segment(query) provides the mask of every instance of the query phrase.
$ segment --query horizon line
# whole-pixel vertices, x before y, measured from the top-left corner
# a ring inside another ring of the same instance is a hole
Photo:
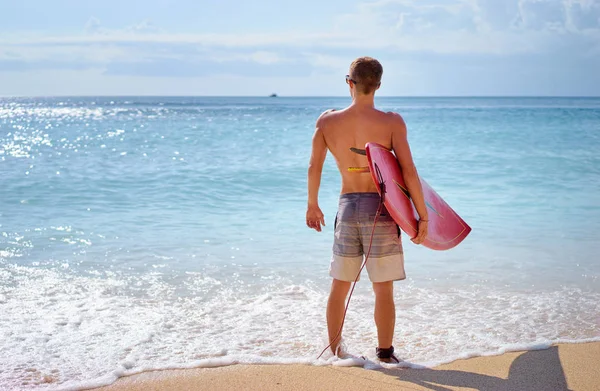
[[[0,95],[0,99],[23,98],[27,98],[31,99],[38,98],[268,98],[272,99],[287,98],[352,98],[348,95],[279,95],[275,96],[263,95],[161,95],[145,94],[137,95],[133,94],[121,95],[113,95],[103,94],[93,95],[89,94],[79,95],[71,95],[67,94],[63,95]],[[375,96],[375,99],[380,98],[600,98],[600,95],[536,95],[525,94],[521,95],[385,95]]]

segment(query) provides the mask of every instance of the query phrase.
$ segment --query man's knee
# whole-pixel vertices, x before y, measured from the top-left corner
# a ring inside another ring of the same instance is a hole
[[[351,284],[351,282],[338,280],[337,279],[333,279],[331,289],[331,295],[337,297],[341,296],[345,298],[350,288]]]
[[[385,282],[373,283],[373,289],[376,296],[377,297],[383,298],[388,297],[393,297],[393,281],[389,281]]]

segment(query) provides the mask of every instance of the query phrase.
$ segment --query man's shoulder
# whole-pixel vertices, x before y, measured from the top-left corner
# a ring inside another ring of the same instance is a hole
[[[327,109],[329,110],[325,110],[319,117],[319,119],[330,117],[333,113],[337,113],[339,111],[335,109]]]
[[[317,120],[317,127],[321,127],[331,120],[331,118],[338,114],[340,112],[335,109],[328,109],[321,114]]]
[[[391,111],[385,112],[382,111],[383,115],[385,115],[389,120],[394,121],[403,121],[403,119],[401,115],[399,113]]]
[[[395,128],[400,128],[404,129],[406,126],[403,118],[400,113],[390,111],[388,112],[382,112],[384,115],[389,124]]]

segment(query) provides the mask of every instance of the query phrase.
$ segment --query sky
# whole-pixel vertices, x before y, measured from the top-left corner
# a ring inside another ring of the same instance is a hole
[[[491,95],[528,96],[600,96],[600,0],[294,0],[215,0],[211,1],[197,0],[0,0],[0,96],[125,95],[263,96],[275,93],[284,96],[346,96],[348,92],[344,77],[353,58],[371,55],[382,62],[384,73],[379,96],[487,96]]]

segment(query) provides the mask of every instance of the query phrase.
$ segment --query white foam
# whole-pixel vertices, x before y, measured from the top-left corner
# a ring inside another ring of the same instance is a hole
[[[320,360],[315,359],[327,343],[325,317],[327,281],[291,280],[283,275],[263,270],[229,267],[228,274],[184,273],[176,277],[153,270],[141,275],[102,272],[85,277],[68,270],[64,271],[0,264],[0,327],[3,339],[3,354],[0,358],[0,389],[82,389],[111,383],[119,377],[149,370],[222,366],[237,364],[291,364],[380,367],[375,358],[376,333],[372,317],[373,297],[368,284],[359,284],[352,300],[344,332],[346,350],[355,356],[344,360],[335,359],[328,351]],[[558,342],[600,341],[598,319],[600,295],[572,288],[544,291],[499,290],[490,287],[470,286],[459,289],[434,289],[418,286],[409,281],[396,285],[397,319],[395,345],[398,356],[404,360],[399,366],[415,368],[429,367],[467,357],[500,354],[508,351],[540,349]],[[265,279],[253,277],[244,281],[244,275],[269,277]]]

